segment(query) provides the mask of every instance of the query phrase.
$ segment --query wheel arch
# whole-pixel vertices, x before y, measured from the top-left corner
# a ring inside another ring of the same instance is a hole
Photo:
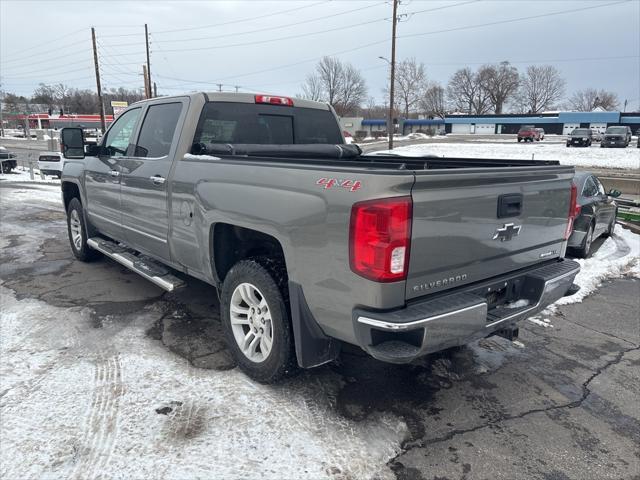
[[[228,272],[238,261],[252,257],[265,256],[277,259],[287,266],[283,247],[280,241],[274,236],[257,230],[219,221],[211,226],[209,243],[212,272],[217,283],[222,283]]]
[[[79,185],[77,183],[70,181],[66,180],[61,183],[61,187],[63,200],[65,211],[67,211],[70,202],[72,198],[78,198],[82,205],[84,206],[85,204]]]

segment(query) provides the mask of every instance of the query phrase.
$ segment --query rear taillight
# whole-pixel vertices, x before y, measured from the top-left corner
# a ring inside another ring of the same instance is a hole
[[[368,279],[380,282],[390,282],[406,279],[409,257],[412,211],[412,202],[411,197],[395,197],[356,203],[352,208],[350,226],[350,266],[355,273]]]
[[[264,95],[255,95],[255,103],[258,103],[276,105],[289,106],[293,107],[294,105],[292,99],[287,97],[272,96]]]
[[[572,232],[575,218],[580,214],[581,206],[577,204],[577,189],[576,185],[572,183],[571,186],[570,202],[569,207],[567,228],[566,229],[564,239],[568,240]]]

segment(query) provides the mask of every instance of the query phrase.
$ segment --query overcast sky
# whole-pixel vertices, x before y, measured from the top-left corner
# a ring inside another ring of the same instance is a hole
[[[224,83],[223,90],[259,91],[295,95],[316,61],[323,55],[334,55],[362,69],[371,95],[382,102],[382,87],[388,82],[386,64],[379,56],[390,57],[391,3],[382,1],[158,1],[54,1],[0,0],[0,78],[3,90],[29,96],[38,83],[64,83],[74,87],[95,89],[90,27],[96,28],[104,87],[142,87],[141,66],[145,60],[144,26],[147,22],[151,36],[151,72],[160,94],[174,94],[196,90],[218,90],[217,83]],[[629,100],[628,110],[640,110],[640,0],[520,1],[496,0],[414,0],[401,2],[399,13],[404,15],[398,27],[397,58],[413,57],[426,65],[429,78],[444,84],[457,68],[507,60],[522,70],[529,64],[552,64],[559,68],[567,81],[567,96],[579,89],[594,87],[615,91],[621,100]]]

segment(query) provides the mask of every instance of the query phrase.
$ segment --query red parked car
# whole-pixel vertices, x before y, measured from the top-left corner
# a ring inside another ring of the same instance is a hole
[[[517,136],[517,141],[520,142],[524,140],[525,142],[527,141],[531,142],[536,141],[540,141],[541,135],[539,130],[533,126],[522,126],[519,130]]]

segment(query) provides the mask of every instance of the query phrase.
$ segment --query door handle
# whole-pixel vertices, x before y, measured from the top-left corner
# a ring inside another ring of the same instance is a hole
[[[165,183],[166,179],[160,175],[150,176],[149,178],[153,183],[157,185],[161,185]]]
[[[120,172],[116,170],[111,170],[110,173],[111,176],[114,177],[118,177],[120,174]]]

